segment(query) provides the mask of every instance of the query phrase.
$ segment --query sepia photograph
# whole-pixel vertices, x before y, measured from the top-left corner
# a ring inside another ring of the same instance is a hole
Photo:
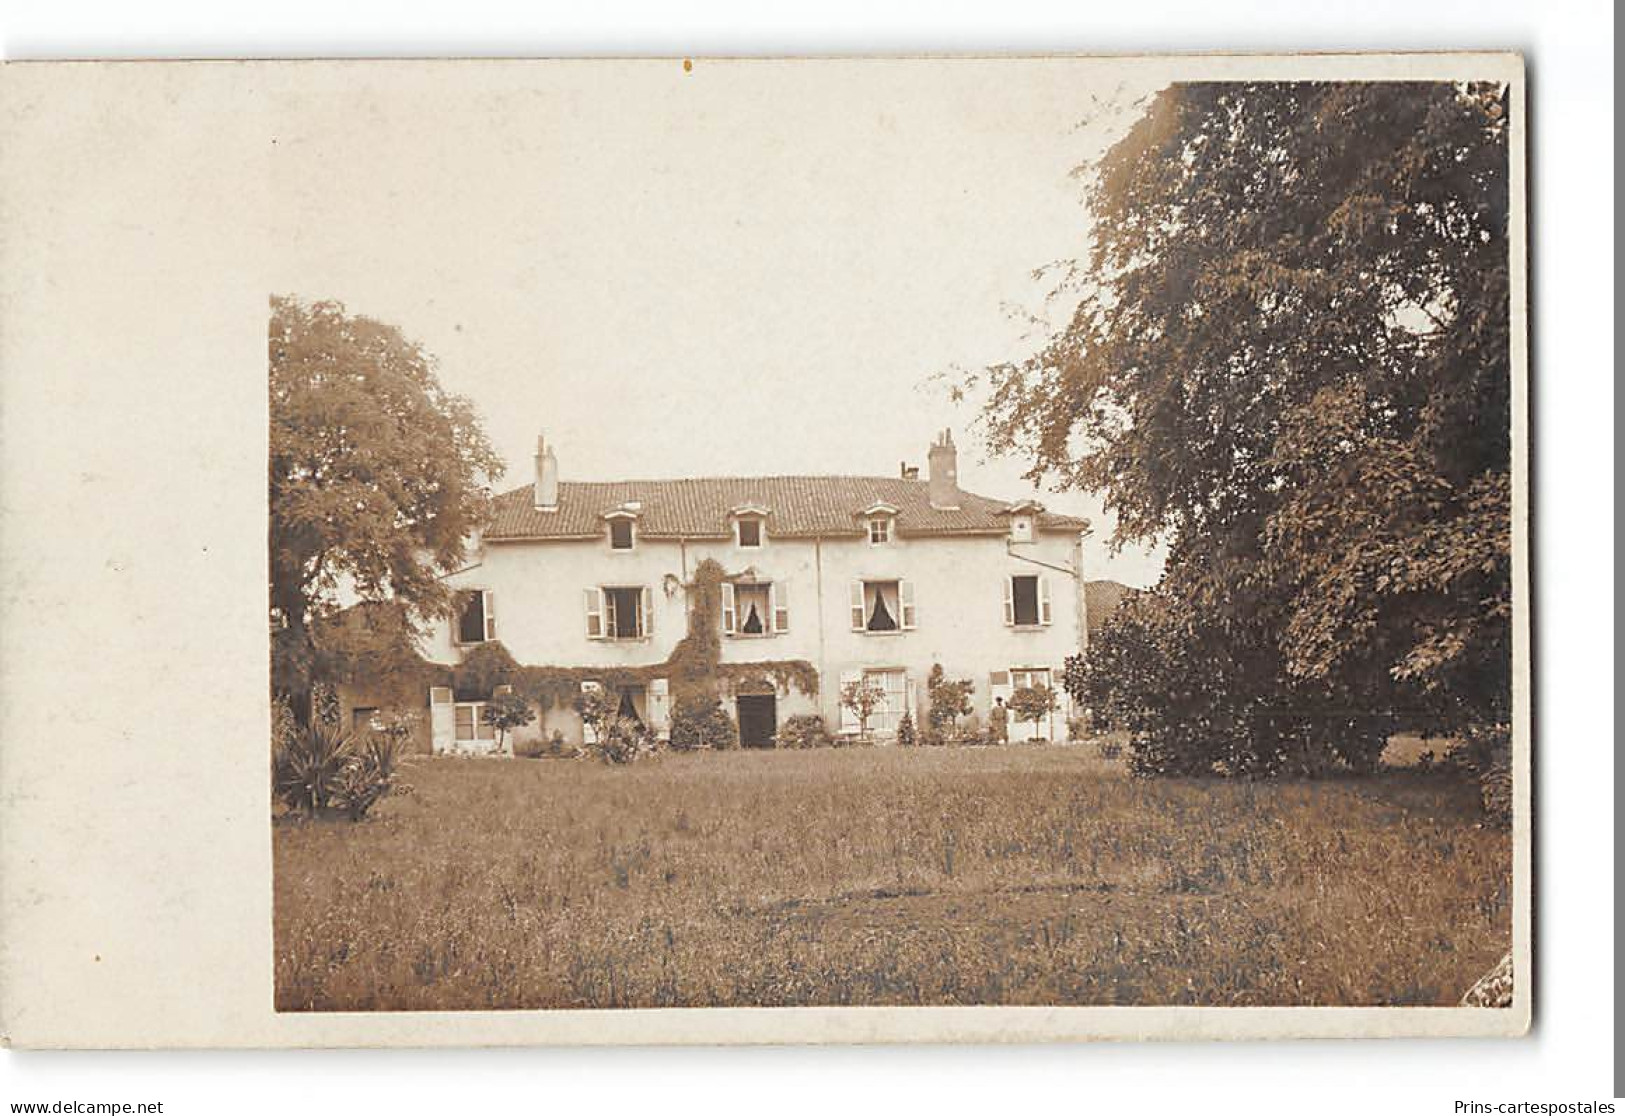
[[[1522,1034],[1529,1013],[1527,912],[1513,864],[1530,826],[1522,402],[1521,63],[1507,56],[1462,56],[1453,76],[1204,78],[1193,65],[1084,58],[593,62],[322,72],[303,88],[298,128],[274,137],[272,287],[267,293],[269,778],[275,1009],[280,1014],[783,1007],[1467,1008],[1494,1016],[1478,1033]]]

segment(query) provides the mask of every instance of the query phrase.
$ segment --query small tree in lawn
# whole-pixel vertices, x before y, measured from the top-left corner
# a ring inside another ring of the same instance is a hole
[[[928,721],[931,729],[930,738],[936,742],[941,742],[944,734],[956,727],[960,717],[967,715],[972,711],[971,696],[974,691],[974,683],[969,679],[948,679],[942,666],[938,663],[933,665],[927,680],[929,702]]]
[[[1057,705],[1055,692],[1045,684],[1018,688],[1012,694],[1008,704],[1011,713],[1018,721],[1030,723],[1035,726],[1054,711]]]
[[[498,750],[504,751],[506,735],[511,730],[533,723],[537,714],[522,697],[513,693],[504,693],[493,697],[484,707],[483,720],[496,730]]]
[[[858,717],[860,732],[860,739],[867,741],[869,737],[868,723],[871,716],[885,702],[885,692],[879,684],[866,678],[847,682],[841,689],[840,700],[842,707],[850,710]]]

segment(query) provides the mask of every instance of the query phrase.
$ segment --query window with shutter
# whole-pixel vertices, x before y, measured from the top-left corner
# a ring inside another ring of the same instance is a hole
[[[913,630],[916,626],[916,611],[914,589],[912,582],[904,580],[899,583],[899,592],[901,603],[901,627],[905,630]]]
[[[1003,623],[1009,627],[1015,624],[1013,577],[1006,576],[1003,580]]]
[[[603,629],[605,638],[616,640],[642,638],[648,631],[646,602],[650,601],[650,590],[646,587],[606,586],[601,589],[603,604]]]
[[[1017,575],[1009,578],[1012,622],[1015,626],[1022,627],[1036,626],[1040,623],[1041,611],[1040,578],[1033,575]]]
[[[494,593],[489,590],[482,591],[484,611],[484,639],[493,641],[496,637],[494,609]]]
[[[670,725],[670,708],[669,681],[663,677],[650,680],[647,696],[648,726],[658,735],[664,737],[669,735]]]
[[[456,641],[460,644],[477,644],[487,640],[487,594],[481,590],[472,590],[459,593],[458,598],[460,611],[456,630]]]
[[[1040,577],[1038,581],[1039,597],[1039,622],[1043,625],[1051,625],[1051,605],[1049,583],[1048,577]]]
[[[781,634],[789,632],[789,589],[787,583],[775,583],[771,588],[771,600],[773,612],[773,621],[774,631]]]
[[[641,638],[652,635],[654,627],[652,589],[646,586],[641,589],[641,596],[638,621],[638,633]]]
[[[434,753],[441,754],[454,750],[455,742],[454,710],[453,691],[450,687],[432,687],[429,692],[430,712],[431,746]]]
[[[850,593],[851,630],[856,631],[862,631],[865,627],[865,590],[863,581],[852,581]]]
[[[584,591],[584,596],[587,636],[592,639],[598,639],[604,637],[603,614],[603,602],[601,589],[596,588],[589,588]]]
[[[725,635],[735,635],[737,630],[737,617],[735,605],[735,595],[734,586],[730,583],[725,582],[721,585],[722,629]]]

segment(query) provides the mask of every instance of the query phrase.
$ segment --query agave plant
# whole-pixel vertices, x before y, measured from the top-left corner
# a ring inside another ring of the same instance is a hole
[[[273,793],[292,810],[302,810],[312,817],[326,811],[340,787],[346,768],[355,755],[352,735],[337,727],[316,722],[280,741],[273,754]]]
[[[399,737],[375,732],[363,738],[358,746],[352,748],[350,757],[341,769],[331,800],[333,806],[344,811],[352,821],[360,821],[376,802],[395,790],[395,776],[405,749]]]

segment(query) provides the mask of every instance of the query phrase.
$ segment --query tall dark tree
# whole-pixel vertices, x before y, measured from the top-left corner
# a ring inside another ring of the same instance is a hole
[[[273,689],[303,717],[311,684],[328,673],[331,657],[351,655],[369,639],[399,643],[412,624],[447,612],[452,600],[441,579],[461,564],[466,540],[485,515],[489,484],[503,469],[467,400],[446,392],[437,381],[434,359],[392,325],[347,313],[338,303],[272,298],[269,333],[270,404],[269,565]],[[369,613],[395,622],[363,625],[335,623],[342,595],[389,606]]]
[[[1510,719],[1510,332],[1507,113],[1504,88],[1440,83],[1228,84],[1175,85],[1154,97],[1132,130],[1086,173],[1093,236],[1087,270],[1095,282],[1066,329],[1030,359],[991,368],[972,380],[990,390],[984,416],[993,448],[1031,454],[1033,475],[1104,493],[1125,541],[1169,538],[1172,550],[1160,595],[1178,618],[1142,604],[1140,632],[1215,644],[1193,658],[1219,670],[1248,713],[1245,732],[1298,736],[1313,726],[1278,722],[1284,708],[1325,724],[1378,711],[1431,731],[1472,731]]]

